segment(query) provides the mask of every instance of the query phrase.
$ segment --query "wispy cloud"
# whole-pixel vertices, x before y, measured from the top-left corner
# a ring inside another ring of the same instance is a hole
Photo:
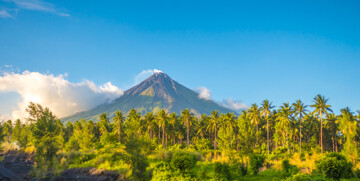
[[[12,18],[13,17],[8,11],[3,9],[4,10],[0,10],[0,18]]]
[[[227,99],[222,101],[220,104],[221,105],[224,107],[237,111],[239,111],[244,110],[249,108],[249,106],[248,106],[241,101],[237,101],[232,99],[234,98],[229,98]]]
[[[200,99],[211,100],[211,92],[208,88],[204,87],[200,87],[195,90],[198,92],[198,96]]]
[[[70,16],[70,14],[62,12],[56,8],[53,4],[39,0],[4,0],[5,2],[14,3],[16,6],[16,11],[19,10],[26,10],[37,11],[55,14],[59,16],[68,17]],[[4,10],[0,10],[0,17],[6,18],[15,16],[9,13],[11,12]]]
[[[220,105],[224,107],[228,108],[235,111],[239,111],[244,110],[249,108],[249,106],[248,106],[241,101],[236,100],[232,100],[234,99],[230,97],[230,98],[222,100],[221,102],[213,100],[214,101]],[[211,96],[211,92],[208,88],[204,87],[200,87],[194,90],[198,92],[198,97],[199,99],[212,100]]]
[[[156,69],[147,69],[149,70],[144,70],[137,75],[136,75],[134,80],[134,84],[137,84],[146,79],[150,76],[156,73],[160,73],[163,71]]]

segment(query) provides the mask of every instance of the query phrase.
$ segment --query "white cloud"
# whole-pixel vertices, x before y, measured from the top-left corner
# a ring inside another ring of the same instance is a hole
[[[8,11],[4,10],[0,10],[0,18],[12,18],[13,17]]]
[[[46,12],[66,17],[70,16],[70,14],[65,13],[61,12],[57,9],[55,7],[53,4],[49,3],[39,0],[5,0],[5,1],[14,3],[17,7],[19,9],[24,9],[28,10],[37,11]]]
[[[149,70],[144,70],[140,72],[137,76],[136,75],[134,81],[135,83],[133,84],[137,84],[146,79],[150,76],[156,73],[164,73],[160,70],[156,69],[147,69]]]
[[[242,102],[240,101],[235,101],[231,98],[229,98],[227,99],[222,101],[220,104],[221,105],[224,107],[237,111],[241,111],[242,110],[247,109],[250,107],[248,106]]]
[[[119,97],[124,93],[124,92],[109,82],[99,87],[92,82],[87,80],[79,83],[72,83],[65,79],[66,75],[61,75],[55,76],[51,74],[42,74],[42,73],[26,71],[22,73],[4,73],[0,78],[0,92],[17,92],[21,97],[21,101],[18,102],[17,108],[7,115],[3,115],[2,118],[9,117],[12,119],[23,118],[27,117],[25,110],[26,107],[30,101],[38,103],[51,109],[59,118],[71,115],[77,112],[88,110],[104,103],[108,103]]]
[[[205,87],[200,87],[195,90],[198,92],[198,96],[200,99],[211,100],[211,91]]]

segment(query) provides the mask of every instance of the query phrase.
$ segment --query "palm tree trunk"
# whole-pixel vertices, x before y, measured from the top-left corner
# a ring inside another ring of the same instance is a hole
[[[163,124],[162,129],[163,130],[162,137],[162,145],[165,146],[164,144],[165,134],[165,129]]]
[[[190,128],[189,121],[188,119],[187,128],[187,149],[189,149],[189,140],[190,142],[189,138],[190,134],[189,136],[190,132]]]
[[[286,130],[286,139],[287,137],[286,141],[287,141],[288,152],[290,155],[290,149],[288,135],[288,127]]]
[[[256,124],[256,147],[258,144],[258,140],[259,142],[258,137],[258,124]]]
[[[159,129],[158,140],[159,138],[158,142],[160,143],[160,138],[161,128],[159,124]]]
[[[270,147],[269,142],[269,124],[267,119],[267,154],[269,154],[269,145]]]
[[[216,140],[217,134],[217,129],[215,126],[215,130],[214,143],[214,149],[216,152],[217,148],[217,144]]]
[[[300,136],[299,134],[300,142],[300,155],[301,155],[302,141],[302,136],[301,138],[302,132],[302,127],[301,126],[302,116],[300,112],[300,121],[299,119],[300,127],[300,134],[299,132]]]
[[[119,123],[119,142],[121,142],[121,125]]]
[[[323,122],[322,117],[322,113],[320,113],[321,119],[321,123],[320,128],[321,126],[320,135],[320,141],[321,149],[321,153],[323,153],[323,127],[322,129]]]

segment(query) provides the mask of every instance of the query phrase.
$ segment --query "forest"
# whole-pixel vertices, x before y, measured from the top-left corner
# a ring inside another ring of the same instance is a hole
[[[326,97],[321,95],[315,95],[311,105],[305,105],[301,100],[276,106],[269,100],[263,100],[259,105],[253,104],[250,108],[239,113],[232,113],[220,114],[215,110],[209,115],[196,116],[188,109],[183,110],[179,115],[162,110],[156,113],[150,112],[143,116],[133,108],[127,115],[118,110],[111,120],[106,113],[100,115],[99,122],[82,119],[75,122],[63,122],[59,119],[47,108],[35,103],[30,103],[26,110],[30,116],[24,120],[13,120],[3,121],[0,126],[0,132],[1,152],[16,150],[34,155],[35,161],[31,172],[34,177],[41,178],[51,173],[55,176],[70,168],[78,168],[93,167],[99,169],[116,171],[120,175],[118,180],[357,180],[360,175],[359,145],[360,141],[360,112],[354,113],[348,107],[341,110],[339,115],[335,115]]]

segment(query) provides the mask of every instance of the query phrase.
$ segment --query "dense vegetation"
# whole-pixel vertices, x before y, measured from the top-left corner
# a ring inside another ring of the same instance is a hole
[[[232,113],[220,114],[216,111],[197,118],[187,108],[179,115],[161,110],[155,114],[151,113],[142,116],[134,108],[125,116],[121,111],[117,111],[113,119],[109,120],[107,114],[101,114],[99,122],[80,120],[74,123],[68,122],[64,124],[48,109],[32,102],[28,107],[29,118],[21,122],[20,120],[3,122],[0,127],[0,141],[3,142],[2,149],[17,149],[27,152],[33,152],[36,156],[36,163],[33,172],[36,176],[43,176],[49,172],[58,173],[65,169],[76,167],[96,167],[100,169],[117,170],[123,179],[148,180],[293,180],[355,179],[360,175],[359,149],[360,133],[359,125],[360,113],[356,115],[347,108],[342,109],[340,115],[333,114],[327,98],[318,94],[314,99],[312,105],[306,106],[299,100],[292,104],[285,103],[276,109],[269,100],[264,100],[260,106],[253,104],[250,109],[244,111],[238,116]]]

